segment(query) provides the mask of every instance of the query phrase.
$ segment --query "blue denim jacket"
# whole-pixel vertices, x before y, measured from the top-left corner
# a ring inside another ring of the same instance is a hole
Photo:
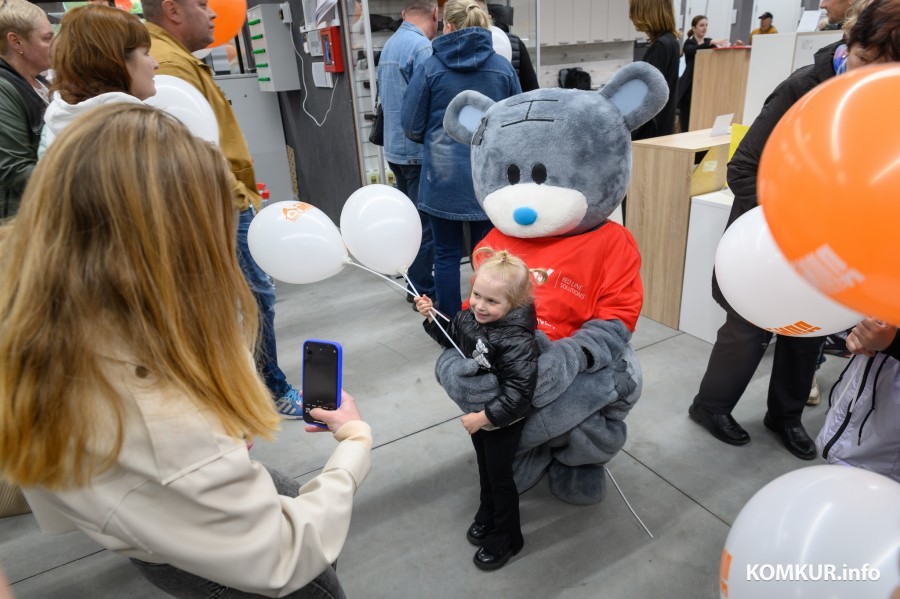
[[[432,55],[431,41],[412,23],[403,22],[398,30],[388,40],[382,50],[377,71],[378,85],[384,118],[384,148],[387,161],[398,165],[421,164],[423,151],[422,145],[410,140],[404,135],[401,123],[400,114],[403,97],[415,69]]]
[[[423,165],[419,191],[419,209],[429,214],[451,220],[488,220],[475,197],[471,173],[470,146],[454,141],[443,129],[444,113],[451,100],[463,90],[475,90],[496,101],[521,93],[519,80],[510,62],[493,51],[491,31],[478,27],[469,27],[436,38],[432,44],[434,54],[415,71],[404,96],[401,118],[404,131],[410,139],[424,143]]]

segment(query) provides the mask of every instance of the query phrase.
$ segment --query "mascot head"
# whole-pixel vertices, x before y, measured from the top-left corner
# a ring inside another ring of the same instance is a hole
[[[530,238],[580,234],[603,223],[625,196],[631,172],[631,132],[654,116],[667,103],[668,87],[659,70],[640,61],[623,67],[599,93],[557,88],[540,89],[496,102],[477,92],[465,90],[453,99],[445,113],[444,128],[455,140],[472,146],[471,157],[475,193],[492,223],[503,233],[513,237]]]

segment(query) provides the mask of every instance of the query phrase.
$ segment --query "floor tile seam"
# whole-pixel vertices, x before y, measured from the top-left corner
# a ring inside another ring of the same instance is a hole
[[[60,568],[65,567],[79,561],[99,554],[104,552],[108,552],[109,550],[105,548],[101,548],[91,553],[86,554],[76,558],[35,573],[23,578],[16,580],[11,580],[9,583],[11,587],[15,585],[46,574]]]
[[[658,478],[674,489],[710,515],[724,524],[730,529],[732,524],[727,521],[707,507],[702,502],[685,491],[644,462],[628,451],[622,449],[621,451],[653,474]]]
[[[412,436],[432,429],[458,419],[460,416],[454,416],[450,418],[428,426],[422,429],[416,430],[399,437],[374,446],[373,446],[371,451],[373,452],[378,449],[382,448],[394,443],[408,438]],[[319,471],[320,471],[325,467],[323,466],[301,473],[293,477],[294,479],[298,479]]]
[[[639,348],[635,348],[635,352],[640,352],[644,350],[665,342],[687,334],[682,331],[676,331],[676,333],[668,337],[663,338],[643,346]]]

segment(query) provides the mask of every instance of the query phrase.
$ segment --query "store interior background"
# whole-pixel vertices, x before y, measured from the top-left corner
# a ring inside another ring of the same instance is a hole
[[[711,347],[707,341],[642,316],[633,341],[645,374],[643,396],[627,421],[630,439],[609,469],[655,538],[648,537],[612,484],[603,503],[586,508],[563,504],[551,496],[544,482],[522,496],[526,550],[499,573],[485,574],[474,570],[464,532],[477,501],[474,456],[455,409],[434,380],[433,365],[439,352],[399,293],[366,272],[344,272],[327,281],[309,286],[279,285],[276,328],[280,362],[294,385],[299,385],[300,345],[308,337],[339,339],[345,348],[345,380],[375,432],[374,469],[359,495],[348,542],[337,570],[350,597],[467,597],[494,596],[635,598],[661,596],[689,599],[719,597],[719,559],[728,530],[742,507],[758,489],[781,474],[810,465],[790,455],[762,424],[771,352],[767,356],[734,414],[754,438],[746,448],[725,446],[687,418],[687,409],[704,371]],[[373,14],[399,21],[403,0],[339,0],[334,13],[341,30],[346,70],[332,80],[335,87],[316,87],[312,64],[323,60],[304,52],[303,0],[288,0],[294,17],[289,29],[299,55],[290,48],[303,88],[272,93],[259,91],[248,30],[240,36],[237,68],[216,52],[211,56],[219,83],[232,100],[255,159],[259,180],[268,183],[272,202],[296,198],[317,206],[338,223],[344,200],[365,183],[389,182],[381,150],[368,142],[374,78],[373,57],[392,31],[372,28]],[[512,31],[526,41],[542,86],[554,86],[559,69],[577,65],[589,71],[598,89],[617,69],[640,56],[647,42],[628,22],[628,0],[507,0],[515,15]],[[30,514],[0,519],[0,560],[17,597],[84,599],[102,597],[158,598],[161,594],[142,580],[124,558],[104,550],[79,533],[55,537],[41,534]],[[818,10],[817,0],[675,0],[679,27],[686,29],[695,13],[709,16],[709,37],[746,40],[760,13],[770,11],[780,32],[790,32],[804,10]],[[277,443],[257,443],[252,455],[305,481],[325,464],[333,445],[327,435],[310,435],[286,422]],[[607,11],[602,41],[580,39],[597,31],[577,18],[584,3]],[[834,383],[846,361],[830,356],[818,375],[823,394]],[[823,404],[804,413],[804,424],[811,434],[820,429],[827,407]],[[62,3],[39,3],[49,12],[62,12]],[[250,0],[251,5],[279,2]]]

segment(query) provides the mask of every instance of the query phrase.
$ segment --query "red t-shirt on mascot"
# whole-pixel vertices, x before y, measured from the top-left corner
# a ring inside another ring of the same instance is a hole
[[[643,289],[639,271],[641,260],[635,240],[629,231],[617,223],[610,221],[594,231],[568,237],[557,237],[526,239],[510,237],[494,228],[477,247],[488,246],[495,250],[506,250],[524,260],[530,269],[539,268],[548,270],[548,279],[542,284],[533,287],[539,329],[552,340],[571,336],[588,320],[597,319],[608,320],[619,319],[633,333],[642,305]]]

